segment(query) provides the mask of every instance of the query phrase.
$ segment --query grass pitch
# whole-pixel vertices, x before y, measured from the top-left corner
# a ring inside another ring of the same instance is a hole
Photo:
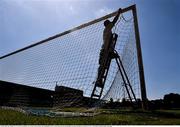
[[[101,109],[102,113],[96,116],[90,117],[78,117],[68,118],[58,117],[54,118],[41,116],[37,116],[27,115],[16,111],[10,110],[0,109],[0,124],[3,125],[180,125],[180,110],[162,110],[150,111],[130,110],[118,110],[116,109],[112,110],[106,109]]]

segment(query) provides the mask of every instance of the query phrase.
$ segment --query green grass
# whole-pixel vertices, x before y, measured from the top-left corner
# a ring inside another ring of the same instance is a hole
[[[166,113],[170,113],[180,115],[180,110],[175,109],[173,110],[157,110],[157,111]]]
[[[65,125],[112,125],[110,124],[117,125],[122,125],[120,124],[127,125],[176,125],[180,125],[180,111],[178,110],[177,112],[173,111],[172,110],[172,114],[176,112],[176,117],[170,115],[168,116],[160,113],[162,113],[162,112],[166,114],[166,112],[171,113],[171,110],[159,110],[155,112],[146,111],[146,112],[135,110],[137,111],[127,110],[101,110],[102,114],[92,117],[82,117],[66,118],[58,117],[54,118],[39,116],[34,116],[26,115],[16,111],[0,109],[0,124],[3,125],[25,125],[23,124],[30,125],[43,125],[47,124],[52,125],[54,124]]]

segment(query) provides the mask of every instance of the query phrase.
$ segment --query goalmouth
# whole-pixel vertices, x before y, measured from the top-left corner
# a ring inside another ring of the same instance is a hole
[[[117,12],[112,13],[79,26],[36,43],[8,54],[0,57],[0,80],[14,83],[21,84],[32,87],[40,88],[49,90],[54,91],[56,86],[63,86],[83,91],[83,96],[90,97],[94,87],[94,82],[97,76],[98,63],[101,46],[103,42],[102,35],[104,27],[103,22],[107,19],[111,20],[115,16]],[[142,105],[145,110],[147,107],[147,99],[145,83],[142,55],[139,31],[138,26],[137,14],[135,5],[133,5],[128,7],[121,10],[120,18],[113,29],[113,32],[118,34],[117,44],[115,48],[121,56],[123,64],[132,85],[132,89],[135,91],[135,95],[142,100]],[[119,73],[117,65],[115,65],[115,61],[112,61],[105,85],[102,95],[101,100],[109,100],[111,97],[115,100],[120,100],[128,98],[122,80],[123,79],[119,77]],[[68,103],[71,103],[77,101],[77,97],[75,100],[69,99]]]

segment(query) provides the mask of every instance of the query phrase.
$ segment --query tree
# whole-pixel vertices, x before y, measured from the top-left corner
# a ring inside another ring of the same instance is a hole
[[[179,94],[171,93],[169,94],[164,95],[164,103],[166,108],[180,108],[180,95]]]
[[[110,102],[112,105],[113,101],[113,98],[110,98]]]

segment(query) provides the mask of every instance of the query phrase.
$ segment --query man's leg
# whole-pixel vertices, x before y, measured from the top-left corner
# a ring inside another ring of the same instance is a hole
[[[101,49],[99,62],[98,75],[96,82],[96,83],[98,86],[102,86],[102,82],[104,82],[102,80],[105,72],[106,66],[106,60],[107,62],[106,58],[107,60],[106,55],[104,49]]]
[[[98,75],[96,82],[96,83],[98,86],[102,86],[102,82],[104,81],[102,81],[106,68],[107,68],[107,64],[108,62],[111,58],[112,57],[117,54],[114,54],[114,49],[115,45],[114,43],[116,42],[118,35],[116,34],[112,34],[110,41],[109,49],[106,51],[103,49],[101,49],[99,62]]]
[[[103,68],[103,57],[104,51],[105,50],[101,49],[99,58],[99,62],[98,75],[96,80],[96,84],[99,86],[101,86],[102,82],[101,80],[101,76],[100,76],[102,72]]]

